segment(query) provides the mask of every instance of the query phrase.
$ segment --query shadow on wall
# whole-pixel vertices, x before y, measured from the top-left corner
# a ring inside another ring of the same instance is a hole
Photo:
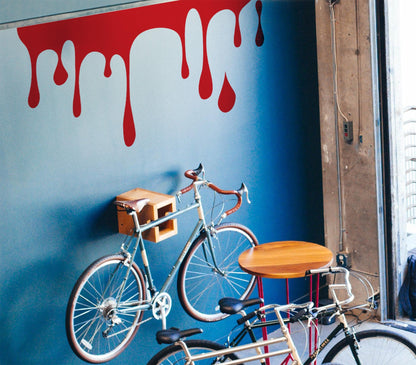
[[[1,341],[0,364],[22,364],[55,362],[57,358],[63,359],[66,353],[73,361],[75,355],[71,352],[65,336],[65,311],[70,293],[79,275],[92,262],[105,254],[118,252],[122,238],[117,232],[117,220],[116,209],[113,203],[115,198],[115,194],[113,198],[98,205],[91,197],[80,199],[78,203],[55,205],[53,209],[47,209],[44,220],[49,222],[52,231],[43,231],[45,242],[43,259],[28,261],[23,270],[19,270],[15,275],[3,276],[7,279],[2,284],[2,292],[7,294],[2,301],[3,305],[0,314],[3,332],[7,334]],[[144,180],[136,186],[154,186],[165,193],[174,194],[179,188],[181,172],[170,171]],[[58,245],[60,249],[53,258],[50,257],[50,244]],[[49,242],[48,235],[57,237],[54,243]]]
[[[47,211],[45,219],[53,226],[59,228],[60,237],[74,241],[70,244],[76,246],[101,239],[118,232],[116,209],[114,203],[116,196],[124,192],[121,187],[112,193],[106,194],[106,198],[101,198],[104,194],[100,192],[100,198],[94,199],[94,194],[89,194],[83,198],[79,198],[77,202],[65,203],[61,205],[55,204],[52,208]],[[151,187],[164,194],[173,195],[181,188],[179,185],[182,174],[178,171],[169,171],[143,179],[139,179],[137,185],[126,188],[126,191],[139,187]]]
[[[69,345],[62,340],[65,332],[64,325],[65,314],[63,304],[67,302],[68,292],[65,277],[69,276],[70,266],[63,260],[51,260],[47,258],[41,261],[32,262],[23,270],[11,277],[3,284],[8,295],[6,299],[2,299],[2,309],[0,313],[0,321],[2,325],[2,332],[7,336],[2,336],[0,362],[6,364],[55,363],[56,359],[62,358],[62,354],[67,353]]]

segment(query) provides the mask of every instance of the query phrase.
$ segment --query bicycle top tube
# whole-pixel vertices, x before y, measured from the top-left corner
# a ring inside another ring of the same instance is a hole
[[[197,202],[194,202],[185,208],[171,212],[168,213],[164,216],[145,224],[141,225],[140,226],[141,231],[143,232],[154,227],[183,214],[191,210],[198,208],[201,204]]]

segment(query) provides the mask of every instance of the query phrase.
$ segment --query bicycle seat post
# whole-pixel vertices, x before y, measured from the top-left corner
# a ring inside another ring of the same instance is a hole
[[[135,210],[131,210],[131,211],[127,213],[133,217],[133,219],[135,227],[135,232],[139,232],[140,230],[140,226],[138,218],[138,215],[136,211]]]
[[[162,328],[165,329],[167,328],[167,322],[166,317],[167,317],[166,313],[165,308],[161,308],[161,316],[162,324]]]

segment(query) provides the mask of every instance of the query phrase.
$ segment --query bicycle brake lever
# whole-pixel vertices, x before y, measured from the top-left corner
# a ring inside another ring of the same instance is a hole
[[[237,191],[242,197],[244,193],[246,193],[246,197],[248,204],[251,204],[251,202],[249,198],[249,193],[248,189],[244,183],[242,183],[241,187]]]

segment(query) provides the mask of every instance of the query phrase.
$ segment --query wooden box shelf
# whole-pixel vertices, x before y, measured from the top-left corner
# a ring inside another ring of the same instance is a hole
[[[164,216],[168,213],[176,211],[176,203],[175,198],[176,197],[139,188],[137,188],[121,194],[116,197],[116,200],[134,200],[144,198],[150,199],[149,203],[145,206],[138,216],[140,225],[148,223]],[[154,242],[159,242],[177,234],[177,219],[171,219],[155,227],[143,232],[143,239]],[[123,210],[117,208],[118,228],[119,232],[123,234],[130,234],[134,228],[133,218]]]

